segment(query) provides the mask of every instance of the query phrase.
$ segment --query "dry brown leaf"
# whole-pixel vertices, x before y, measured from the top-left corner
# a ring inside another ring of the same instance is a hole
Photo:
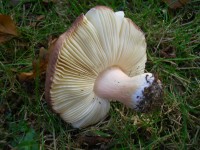
[[[171,9],[175,9],[180,8],[187,4],[190,0],[164,0],[162,1],[166,2]]]
[[[39,56],[38,59],[34,59],[32,63],[32,68],[33,68],[31,72],[24,72],[19,74],[18,77],[19,81],[23,82],[26,81],[30,80],[35,79],[36,76],[39,75],[45,74],[47,68],[49,56],[51,52],[54,47],[55,43],[57,39],[58,38],[53,38],[51,35],[48,40],[48,50],[47,50],[43,47],[40,48]]]
[[[160,56],[164,58],[176,58],[175,48],[171,46],[170,46],[166,47],[166,48],[161,50],[160,52]]]
[[[40,24],[40,23],[45,17],[45,15],[38,15],[40,16],[36,16],[35,21],[31,22],[30,21],[30,26],[33,27],[35,27]]]
[[[54,48],[55,44],[57,40],[57,38],[53,38],[51,35],[48,39],[48,50],[49,56]]]
[[[88,146],[92,146],[103,143],[109,143],[111,140],[111,138],[107,138],[99,136],[80,136],[77,140],[80,145],[85,144],[90,145]]]
[[[43,20],[45,17],[45,15],[40,15],[36,17],[36,20],[39,21]]]
[[[43,0],[43,2],[48,3],[52,2],[55,3],[59,0]]]
[[[24,72],[22,74],[21,72],[18,76],[19,81],[25,81],[35,78],[35,73],[33,72],[27,72],[29,73]]]
[[[54,45],[57,40],[58,39],[52,36],[49,36],[48,41],[48,47],[50,48]]]
[[[18,77],[19,81],[23,82],[24,81],[35,79],[37,75],[41,75],[45,73],[46,72],[47,64],[48,64],[49,50],[48,52],[45,48],[41,47],[40,50],[39,54],[39,58],[34,60],[33,60],[32,64],[33,70],[30,72],[24,72],[19,74]]]
[[[10,39],[14,36],[17,36],[18,35],[17,30],[15,24],[11,18],[10,16],[6,15],[4,15],[0,14],[0,43],[4,42]]]

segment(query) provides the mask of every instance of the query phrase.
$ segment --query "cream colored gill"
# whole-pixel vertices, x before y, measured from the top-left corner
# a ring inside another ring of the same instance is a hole
[[[88,23],[87,24],[83,23],[78,27],[72,35],[72,36],[67,39],[63,44],[63,48],[60,52],[59,56],[61,59],[61,61],[57,63],[65,63],[74,70],[80,70],[80,71],[84,70],[89,73],[94,73],[92,74],[98,75],[99,71],[101,71],[107,65],[103,64],[106,63],[105,54],[102,54],[103,52],[102,48],[95,32],[91,32],[96,29],[91,30],[92,26],[87,20],[84,16],[84,22]]]
[[[71,123],[74,122],[74,123],[79,121],[79,124],[84,124],[80,122],[81,118],[85,118],[89,121],[87,116],[91,116],[89,118],[92,118],[94,124],[105,116],[109,109],[109,102],[105,100],[97,100],[94,95],[93,90],[93,85],[97,76],[99,72],[103,70],[108,64],[106,61],[105,52],[103,51],[95,29],[92,24],[91,25],[84,16],[83,21],[73,34],[66,38],[60,51],[58,57],[56,64],[56,70],[54,76],[53,81],[50,92],[52,101],[52,106],[55,111],[60,114],[62,118],[66,121]],[[103,111],[103,116],[101,115],[98,117],[92,115],[97,114],[99,109]],[[101,104],[107,105],[106,107],[100,109]],[[86,122],[84,123],[91,124]]]
[[[117,14],[117,15],[110,9],[103,7],[96,7],[98,8],[93,8],[88,11],[85,16],[87,17],[87,18],[93,25],[96,29],[98,33],[100,41],[104,51],[106,54],[107,60],[109,61],[109,65],[114,65],[115,61],[116,61],[116,57],[118,54],[118,50],[119,36],[119,32],[121,27],[122,17],[123,19],[123,14],[122,12]]]
[[[69,67],[71,67],[71,70],[78,70],[83,71],[85,68],[86,72],[93,73],[96,75],[108,65],[108,63],[106,63],[105,55],[104,51],[103,51],[99,40],[97,34],[97,32],[91,23],[84,17],[82,22],[81,24],[70,37],[66,39],[67,40],[63,43],[63,47],[61,51],[60,50],[59,58],[61,58],[61,59],[58,63],[63,66],[63,65]]]
[[[93,84],[86,86],[84,86],[88,84],[82,85],[78,85],[70,86],[73,85],[73,83],[69,81],[68,82],[66,86],[63,86],[62,84],[62,88],[56,88],[51,90],[51,98],[55,100],[51,102],[53,103],[51,104],[55,105],[59,104],[61,102],[66,101],[66,103],[71,100],[76,101],[72,98],[76,98],[76,97],[81,99],[81,97],[84,97],[90,94],[93,90]],[[67,86],[68,84],[69,86]]]
[[[91,106],[90,112],[81,119],[76,122],[72,123],[73,126],[77,128],[81,127],[85,127],[89,125],[91,125],[95,123],[99,122],[99,121],[104,119],[109,111],[110,107],[110,103],[107,100],[96,97],[97,100],[94,102],[93,101],[93,106]]]
[[[115,15],[116,20],[118,28],[117,26],[117,31],[118,29],[117,33],[120,34],[121,27],[124,17],[124,12],[122,11],[118,11],[114,13]]]
[[[63,118],[74,125],[79,122],[79,125],[81,120],[81,122],[83,121],[85,125],[86,124],[92,124],[97,122],[101,120],[108,112],[110,107],[110,103],[106,100],[99,98],[94,95],[94,93],[92,93],[83,101],[86,103],[81,103],[81,105],[78,101],[79,104],[76,104],[69,108],[68,109],[68,110],[62,113],[61,114],[62,118]],[[76,126],[78,126],[77,124]]]
[[[117,63],[126,73],[130,72],[128,71],[135,72],[135,75],[139,73],[136,72],[144,72],[145,65],[146,59],[146,44],[144,34],[134,26],[133,22],[130,19],[124,18],[121,28],[119,40],[118,55],[116,64]],[[135,69],[138,68],[137,70]]]
[[[94,93],[90,93],[92,94],[89,94],[86,98],[81,101],[77,101],[76,104],[75,104],[67,109],[67,111],[61,113],[66,117],[65,119],[71,123],[75,122],[79,120],[85,116],[86,115],[87,115],[90,110],[90,108],[91,110],[93,106],[93,102],[95,102],[94,95]]]
[[[109,61],[109,66],[116,65],[120,67],[125,73],[133,75],[136,75],[144,72],[145,65],[146,59],[146,44],[144,35],[139,29],[130,19],[126,18],[124,18],[124,13],[123,11],[115,12],[115,13],[110,9],[103,7],[96,7],[98,8],[93,8],[87,12],[85,16],[86,16],[89,21],[93,24],[97,31],[104,51],[105,51],[107,55],[107,59],[111,59]]]
[[[75,127],[86,127],[86,126],[94,124],[104,119],[109,111],[110,107],[110,103],[107,101],[102,99],[100,104],[96,102],[95,102],[93,106],[91,106],[90,112],[81,119],[76,122],[75,122],[71,124]]]
[[[86,81],[77,80],[68,78],[69,79],[61,79],[57,81],[55,80],[54,84],[52,84],[51,93],[51,99],[53,99],[52,103],[52,107],[59,113],[63,111],[63,109],[69,110],[68,109],[69,106],[70,108],[72,104],[76,104],[79,100],[82,103],[84,103],[84,98],[91,94],[93,91],[93,87],[94,83],[89,83]],[[72,100],[75,103],[71,103]]]
[[[140,59],[142,60],[140,60],[133,66],[132,67],[128,73],[127,74],[131,77],[142,74],[144,73],[146,61],[147,61],[146,54],[145,55],[145,56]]]

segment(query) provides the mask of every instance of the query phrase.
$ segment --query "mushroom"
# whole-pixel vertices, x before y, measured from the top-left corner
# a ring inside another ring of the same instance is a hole
[[[146,46],[145,37],[142,31],[129,19],[124,17],[124,12],[122,11],[115,12],[110,8],[103,6],[96,6],[88,11],[85,15],[81,14],[75,21],[68,31],[62,34],[55,43],[50,56],[46,74],[45,95],[47,101],[55,112],[58,113],[63,120],[69,123],[76,128],[82,128],[96,123],[104,119],[109,111],[111,101],[118,101],[137,111],[143,112],[147,112],[156,106],[160,106],[162,99],[162,88],[160,80],[151,73],[144,73],[146,59]]]

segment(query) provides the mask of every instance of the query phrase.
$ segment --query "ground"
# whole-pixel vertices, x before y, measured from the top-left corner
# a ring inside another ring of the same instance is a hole
[[[33,0],[29,1],[25,0],[20,2],[16,0],[9,1],[0,1],[0,14],[10,15],[16,24],[19,35],[6,42],[0,44],[0,149],[69,149],[175,149],[199,149],[200,137],[200,54],[199,46],[200,38],[200,21],[199,0],[194,0],[177,9],[171,9],[164,1],[148,0],[127,1],[113,0],[98,0],[94,1],[84,0],[79,2],[75,0],[65,1],[45,1]],[[112,103],[108,117],[103,121],[93,126],[80,130],[74,129],[68,124],[62,121],[59,116],[53,113],[45,101],[44,90],[45,73],[38,75],[33,79],[26,81],[20,81],[18,75],[22,72],[28,72],[32,70],[32,64],[33,60],[38,58],[40,49],[48,49],[53,40],[68,29],[75,19],[82,13],[86,13],[88,10],[97,5],[105,5],[111,7],[114,11],[124,10],[126,17],[130,18],[142,29],[145,34],[147,43],[147,52],[148,60],[146,64],[146,71],[157,73],[164,86],[164,103],[160,109],[152,113],[146,114],[137,113],[118,103]]]

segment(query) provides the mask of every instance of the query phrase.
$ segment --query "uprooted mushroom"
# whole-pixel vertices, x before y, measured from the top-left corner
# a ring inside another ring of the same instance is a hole
[[[71,123],[74,128],[82,128],[94,124],[105,118],[109,110],[111,101],[118,101],[137,111],[143,112],[147,112],[151,110],[155,107],[161,105],[163,92],[160,80],[151,73],[144,73],[146,60],[146,46],[145,37],[142,31],[129,19],[124,17],[124,11],[114,12],[110,8],[103,6],[98,6],[91,9],[84,15],[83,14],[79,16],[68,31],[62,34],[56,42],[50,56],[49,62],[46,75],[45,95],[47,101],[55,112],[59,114],[64,121]]]

